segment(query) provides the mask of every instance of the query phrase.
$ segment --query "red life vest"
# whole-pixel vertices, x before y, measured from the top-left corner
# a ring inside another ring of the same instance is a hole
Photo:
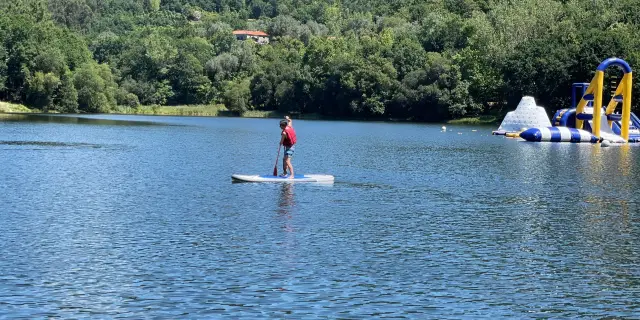
[[[297,141],[295,130],[292,127],[288,126],[282,131],[287,134],[286,135],[285,140],[284,138],[283,145],[286,147],[290,147],[294,145]]]

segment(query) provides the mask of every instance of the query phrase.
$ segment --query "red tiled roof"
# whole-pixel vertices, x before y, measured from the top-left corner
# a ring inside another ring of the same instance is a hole
[[[233,31],[233,34],[236,35],[240,34],[240,35],[259,36],[268,36],[268,34],[264,32],[260,31],[239,30],[238,30]]]

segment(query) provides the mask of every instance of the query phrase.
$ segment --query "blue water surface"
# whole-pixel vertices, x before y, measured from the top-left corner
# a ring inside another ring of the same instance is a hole
[[[441,125],[293,120],[299,138],[293,163],[297,174],[332,174],[337,178],[334,184],[231,183],[231,174],[272,174],[279,140],[278,119],[115,116],[0,116],[0,126],[0,318],[245,318],[336,319],[404,318],[423,319],[564,318],[637,317],[640,311],[639,147],[559,143],[530,143],[491,135],[492,127],[450,126],[442,133]]]

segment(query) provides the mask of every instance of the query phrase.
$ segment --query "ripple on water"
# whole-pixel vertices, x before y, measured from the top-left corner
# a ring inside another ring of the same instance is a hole
[[[337,181],[329,187],[311,184],[231,184],[231,173],[269,173],[273,168],[275,119],[132,117],[144,121],[170,125],[124,125],[126,117],[114,116],[111,123],[75,123],[71,120],[45,122],[9,121],[0,126],[0,154],[5,164],[0,171],[0,317],[15,318],[117,318],[411,318],[634,318],[640,311],[639,205],[637,148],[600,150],[597,146],[534,144],[474,133],[452,126],[463,135],[440,133],[440,126],[349,122],[295,121],[301,140],[293,162],[299,172],[333,174]],[[49,152],[33,152],[29,149],[45,149]]]

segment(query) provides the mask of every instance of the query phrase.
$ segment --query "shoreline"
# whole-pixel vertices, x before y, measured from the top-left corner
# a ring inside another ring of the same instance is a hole
[[[241,113],[230,111],[223,105],[219,104],[217,105],[197,105],[175,106],[142,106],[135,108],[120,106],[105,114],[124,115],[174,116],[211,117],[230,117],[253,118],[265,118],[274,119],[283,118],[287,114],[276,111],[268,111],[252,110]],[[388,118],[333,117],[321,115],[313,113],[309,114],[289,114],[293,119],[306,120],[349,121],[373,121],[407,123],[431,123],[427,122],[415,121],[410,119]],[[451,125],[491,125],[500,124],[496,116],[484,115],[483,116],[471,117],[450,120],[442,122],[432,122]],[[24,105],[5,102],[0,102],[0,113],[13,114],[33,114],[37,113],[46,114],[56,114],[56,112],[41,112],[40,110],[30,109]],[[81,115],[84,113],[71,113]]]

